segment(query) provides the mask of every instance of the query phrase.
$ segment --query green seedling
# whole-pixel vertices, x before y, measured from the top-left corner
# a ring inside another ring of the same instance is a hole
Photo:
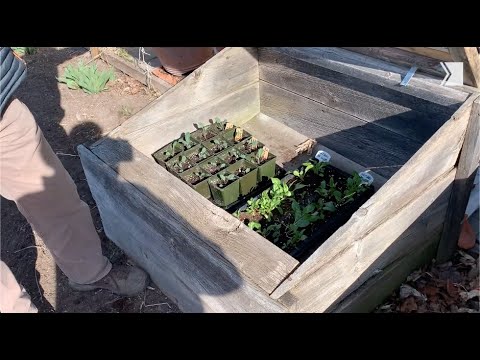
[[[188,160],[187,157],[182,155],[177,160],[172,163],[172,167],[179,173],[180,173],[187,169],[183,167],[185,166],[184,165],[188,164]]]
[[[202,147],[200,151],[198,153],[198,158],[201,160],[206,159],[209,155],[208,151],[206,147]]]
[[[293,171],[293,175],[298,178],[303,182],[306,175],[308,171],[314,168],[314,164],[313,164],[310,162],[305,162],[300,170],[295,170]]]
[[[353,197],[355,194],[365,192],[366,188],[362,182],[362,180],[358,173],[354,173],[353,176],[348,178],[347,181],[347,188],[344,190],[343,195],[342,201],[347,202],[353,201]]]
[[[290,191],[289,187],[286,183],[282,182],[277,178],[272,178],[271,180],[273,184],[272,189],[263,191],[261,195],[258,199],[251,199],[247,201],[248,206],[246,211],[250,213],[258,214],[262,215],[266,219],[270,218],[274,210],[277,209],[278,212],[283,213],[280,204],[287,198],[292,196],[292,192]]]
[[[175,155],[175,152],[176,148],[179,144],[179,142],[175,141],[169,145],[167,149],[163,152],[163,154],[166,159],[170,158]]]
[[[299,242],[304,240],[308,237],[304,233],[306,227],[307,227],[312,223],[317,221],[321,219],[321,217],[316,209],[315,204],[310,204],[302,208],[299,203],[294,200],[292,202],[292,208],[294,211],[294,222],[288,226],[287,237],[289,238],[287,242],[287,246],[295,246]]]
[[[12,50],[21,57],[25,55],[31,55],[35,54],[38,50],[38,48],[34,47],[11,47]]]
[[[251,221],[248,223],[248,227],[253,230],[261,230],[261,224],[257,222],[253,221]]]
[[[323,178],[325,168],[328,164],[329,163],[319,161],[318,163],[317,161],[312,169],[315,175],[322,176]]]
[[[267,228],[261,229],[261,234],[266,238],[272,239],[274,243],[278,243],[281,233],[282,224],[271,224],[266,227]]]
[[[73,89],[80,89],[89,94],[96,94],[108,89],[106,85],[109,81],[113,81],[115,78],[115,73],[112,67],[105,71],[98,70],[96,64],[86,65],[80,62],[76,66],[68,65],[64,72],[63,76],[56,79],[60,82],[67,84],[68,88]]]
[[[219,174],[218,177],[223,184],[227,184],[229,182],[236,180],[236,176],[232,174]]]
[[[227,142],[224,140],[215,139],[210,142],[214,145],[213,148],[214,150],[215,148],[215,152],[218,152],[225,149],[229,146]]]
[[[189,149],[193,147],[196,144],[194,143],[196,142],[192,141],[191,134],[190,132],[185,132],[184,136],[177,141],[183,145],[185,149]]]
[[[208,162],[207,163],[204,167],[211,175],[215,174],[221,170],[227,167],[227,163],[226,165],[224,162],[217,160],[213,160]]]

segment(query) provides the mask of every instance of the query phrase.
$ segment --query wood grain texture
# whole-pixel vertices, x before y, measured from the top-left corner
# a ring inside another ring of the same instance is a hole
[[[480,55],[475,47],[453,47],[449,49],[450,53],[454,61],[464,62],[464,82],[477,88],[480,88]]]
[[[159,212],[165,215],[158,217],[157,222],[172,229],[172,236],[178,238],[178,241],[187,241],[181,239],[192,238],[188,241],[196,241],[198,247],[214,248],[239,271],[269,294],[297,265],[298,261],[293,258],[252,230],[228,213],[213,204],[153,161],[153,159],[142,154],[132,147],[126,141],[112,140],[106,141],[93,149],[94,153],[118,172],[120,176],[131,183],[154,201]]]
[[[285,124],[300,133],[315,139],[318,143],[328,147],[345,157],[353,160],[366,168],[370,169],[387,178],[391,176],[421,147],[421,143],[398,135],[372,123],[364,122],[357,118],[281,88],[260,80],[260,94],[261,112]]]
[[[257,50],[250,48],[226,48],[190,74],[178,84],[170,89],[158,99],[130,118],[114,131],[111,136],[119,136],[125,139],[128,134],[140,131],[146,132],[157,123],[176,115],[185,114],[192,110],[209,102],[219,99],[257,82],[258,78],[258,67]],[[209,120],[208,119],[197,119],[197,121],[204,122]]]
[[[383,269],[382,268],[378,274],[373,276],[337,305],[327,310],[327,312],[344,313],[369,313],[386,300],[411,273],[413,269],[417,269],[428,263],[434,257],[441,231],[441,225],[436,229],[432,230],[428,233],[421,232],[422,237],[416,237],[419,244],[417,248],[398,259]]]
[[[448,209],[445,220],[445,226],[442,235],[437,254],[437,259],[440,263],[445,262],[453,255],[456,249],[462,223],[476,173],[480,160],[480,98],[474,102],[466,132],[465,138],[457,166],[457,171],[454,185]]]
[[[424,73],[443,78],[445,74],[441,67],[440,62],[436,59],[417,53],[415,53],[392,47],[345,47],[345,49],[369,56],[409,68],[415,65],[418,67],[418,71],[423,71]]]
[[[284,312],[284,308],[270,299],[264,291],[250,282],[241,272],[255,267],[265,269],[265,264],[261,259],[269,263],[268,257],[275,256],[275,251],[269,251],[267,259],[263,259],[264,247],[259,243],[255,248],[255,256],[249,260],[245,257],[235,264],[228,259],[232,251],[223,255],[222,250],[229,246],[235,247],[236,241],[244,231],[228,224],[223,229],[223,243],[208,240],[209,230],[202,229],[197,231],[194,221],[182,217],[189,216],[176,207],[171,207],[166,203],[159,204],[149,190],[136,183],[132,184],[121,175],[125,172],[125,164],[116,164],[116,172],[86,148],[80,145],[79,152],[91,190],[100,212],[107,236],[121,248],[149,273],[156,284],[186,312]],[[270,274],[262,274],[268,279],[261,279],[261,275],[257,271],[256,275],[267,284],[270,280]],[[220,215],[208,214],[209,219],[215,220]],[[182,197],[176,192],[172,197],[179,201]],[[147,178],[149,174],[138,173],[139,177]],[[277,271],[281,271],[282,264],[277,264]],[[137,159],[128,165],[142,162]],[[136,153],[134,158],[144,156]],[[201,211],[195,216],[203,217]],[[222,220],[227,223],[227,219]]]
[[[388,248],[425,210],[449,185],[448,181],[443,181],[454,167],[462,144],[474,97],[473,95],[444,126],[375,194],[354,214],[350,220],[325,242],[322,246],[273,292],[272,297],[278,298],[285,304],[299,311],[324,311],[341,297],[368,268],[374,260],[382,255]],[[315,284],[323,284],[321,292],[315,291]],[[425,191],[433,186],[435,190]],[[348,275],[343,272],[348,271]]]
[[[112,138],[125,139],[129,141],[131,145],[144,154],[148,156],[171,141],[180,137],[183,132],[196,130],[194,125],[200,122],[207,123],[208,119],[218,117],[228,120],[236,125],[240,125],[254,117],[259,111],[259,84],[257,82],[209,102],[203,104],[193,109],[174,115],[165,117],[160,121],[147,127],[128,134],[124,136],[121,131],[116,131],[108,136]]]
[[[441,49],[429,47],[398,47],[398,49],[426,56],[435,59],[442,61],[452,61],[452,57],[449,53],[448,49],[446,48]]]
[[[345,157],[337,153],[331,149],[321,144],[317,144],[313,145],[312,154],[302,153],[298,152],[302,145],[311,139],[306,136],[301,134],[282,123],[262,113],[260,113],[242,126],[250,133],[262,141],[277,157],[277,164],[281,165],[285,170],[289,171],[298,168],[304,162],[309,159],[313,158],[317,151],[322,150],[328,152],[332,157],[329,164],[349,173],[365,171],[364,167]],[[388,180],[370,170],[369,172],[374,178],[374,184],[375,190],[379,188]]]
[[[441,86],[442,80],[419,74],[414,76],[410,81],[408,86],[398,86],[409,69],[404,67],[340,48],[287,48],[281,47],[274,50],[310,63],[335,71],[341,74],[349,75],[355,78],[364,80],[376,86],[381,86],[387,89],[392,89],[408,96],[398,98],[403,101],[400,105],[408,107],[415,107],[412,103],[416,98],[435,104],[446,107],[452,107],[454,111],[476,90],[468,87],[451,87]]]
[[[108,52],[102,52],[101,57],[104,61],[131,77],[145,85],[148,85],[147,77],[143,70],[134,63],[125,60],[115,54]],[[167,82],[152,75],[151,78],[151,85],[161,94],[165,93],[169,89],[173,86]]]
[[[439,196],[446,192],[454,179],[455,172],[452,168],[448,174],[443,175],[428,187],[419,195],[404,206],[402,210],[392,214],[380,224],[367,233],[360,232],[346,247],[344,241],[337,242],[335,251],[324,253],[321,259],[314,254],[307,261],[314,257],[318,261],[315,272],[309,271],[294,288],[280,296],[278,300],[293,312],[324,312],[342,300],[380,270],[385,268],[399,258],[405,255],[406,250],[415,249],[421,246],[424,239],[413,236],[408,236],[409,229],[414,228],[419,217],[426,212]],[[276,290],[271,296],[277,300]],[[316,252],[322,252],[322,245]],[[437,221],[442,221],[441,216]],[[388,182],[384,187],[388,186]]]
[[[398,91],[396,88],[391,89],[316,65],[271,49],[259,49],[260,79],[272,84],[321,103],[325,105],[385,128],[391,131],[423,143],[446,121],[450,118],[454,111],[450,108],[438,105]]]

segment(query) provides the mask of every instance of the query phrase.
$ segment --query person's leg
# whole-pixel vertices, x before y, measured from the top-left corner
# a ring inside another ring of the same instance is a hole
[[[40,235],[51,252],[57,264],[69,279],[72,285],[79,290],[88,290],[100,287],[109,288],[113,291],[126,294],[130,294],[141,290],[146,280],[146,273],[136,268],[111,272],[112,265],[102,254],[100,241],[92,220],[89,207],[80,199],[73,181],[45,139],[33,116],[26,106],[18,100],[14,100],[5,111],[0,123],[0,194],[16,202],[19,209],[29,222],[34,230]],[[120,281],[110,281],[112,276],[121,276]]]
[[[18,283],[8,267],[3,261],[0,261],[0,313],[37,313],[38,311],[31,301],[30,297],[23,287]]]

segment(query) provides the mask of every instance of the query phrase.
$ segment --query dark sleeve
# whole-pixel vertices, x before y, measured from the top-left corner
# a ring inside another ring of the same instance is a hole
[[[14,55],[12,50],[8,47],[0,47],[0,113],[2,113],[6,104],[10,98],[26,76],[26,67],[25,63]]]

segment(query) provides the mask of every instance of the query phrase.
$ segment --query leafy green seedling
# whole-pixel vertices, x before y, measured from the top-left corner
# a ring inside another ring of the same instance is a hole
[[[204,147],[201,147],[203,148],[199,151],[198,156],[199,159],[206,159],[209,155],[209,154],[208,150]]]
[[[177,141],[180,143],[184,146],[185,149],[189,149],[193,147],[195,144],[191,137],[191,133],[189,132],[185,132],[184,136],[180,139]]]
[[[295,170],[293,171],[293,175],[298,178],[303,182],[306,175],[308,171],[314,168],[314,164],[313,164],[310,162],[305,162],[300,170]]]
[[[253,221],[249,221],[248,226],[251,229],[256,230],[260,230],[261,228],[261,224],[257,222]]]

